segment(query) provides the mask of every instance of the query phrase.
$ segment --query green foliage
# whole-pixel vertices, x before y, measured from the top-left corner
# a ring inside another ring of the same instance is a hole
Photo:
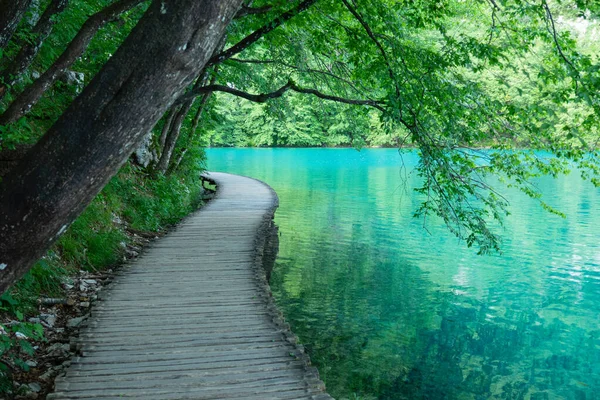
[[[269,93],[290,79],[309,88],[351,99],[378,99],[386,105],[382,114],[350,106],[328,103],[310,96],[286,95],[267,104],[253,104],[224,95],[218,97],[215,115],[207,131],[207,144],[218,146],[405,146],[418,148],[422,159],[418,169],[424,185],[416,190],[426,199],[415,214],[421,218],[433,214],[442,218],[453,233],[483,253],[500,250],[499,228],[509,208],[501,193],[504,186],[515,187],[539,201],[541,206],[560,215],[560,211],[548,206],[531,183],[531,179],[547,173],[554,176],[576,169],[593,182],[599,182],[596,154],[600,111],[600,78],[599,45],[592,37],[600,28],[593,6],[583,1],[544,1],[536,3],[508,0],[494,2],[464,1],[419,1],[364,0],[352,3],[325,1],[263,38],[263,42],[226,63],[226,69],[220,73],[218,81],[252,93]],[[240,21],[232,27],[236,35],[248,28]],[[520,149],[544,150],[549,153],[516,152]],[[495,149],[490,154],[470,150],[479,148]]]
[[[417,190],[426,200],[415,214],[422,217],[431,214],[441,217],[458,237],[485,252],[499,249],[499,227],[508,208],[501,195],[502,185],[517,187],[554,213],[529,183],[531,179],[542,174],[558,175],[574,168],[597,185],[600,181],[596,152],[600,111],[600,47],[594,35],[599,29],[597,2],[582,0],[544,0],[532,3],[519,0],[480,1],[476,0],[373,0],[343,1],[323,0],[286,22],[231,59],[209,71],[216,79],[215,83],[251,93],[270,93],[291,81],[302,87],[342,99],[376,101],[380,110],[330,102],[309,94],[287,94],[262,105],[224,95],[213,96],[200,120],[198,136],[192,129],[196,104],[185,120],[173,159],[183,158],[183,167],[171,166],[178,171],[192,173],[197,145],[234,146],[394,146],[418,148],[422,158],[418,169],[425,183]],[[157,229],[170,220],[190,197],[177,195],[190,185],[170,176],[147,180],[140,171],[112,182],[107,189],[124,199],[123,217],[138,229]],[[60,116],[80,90],[76,84],[61,82],[50,88],[28,116],[1,131],[0,148],[10,148],[19,143],[33,143]],[[112,2],[76,0],[57,19],[57,27],[43,45],[30,70],[9,91],[0,105],[0,110],[60,54],[88,17]],[[72,70],[84,74],[86,83],[94,77],[139,20],[147,4],[143,4],[103,27]],[[64,243],[69,256],[91,268],[108,264],[121,239],[119,231],[98,229],[97,236],[77,235],[96,256],[76,252],[67,238]],[[235,19],[228,29],[227,48],[299,3],[283,0],[251,2],[253,7],[272,6],[268,12]],[[13,58],[22,43],[31,42],[31,27],[24,21],[0,62],[0,69]],[[90,219],[111,220],[100,198],[89,210]],[[515,155],[513,149],[547,150],[548,156],[532,157],[530,152]],[[486,155],[469,149],[490,148],[496,151]],[[159,131],[154,132],[153,144],[157,144]]]
[[[143,231],[157,231],[175,223],[197,207],[200,199],[199,194],[201,184],[199,180],[199,174],[181,175],[174,174],[150,179],[142,174],[135,174],[134,167],[125,167],[125,171],[111,181],[104,191],[122,199],[124,204],[121,209],[122,215],[132,228]]]
[[[4,315],[10,315],[19,320],[9,325],[5,326],[0,325],[0,393],[6,393],[12,390],[11,371],[16,367],[25,371],[29,371],[29,366],[24,362],[23,357],[34,355],[34,349],[32,345],[29,341],[44,341],[44,336],[43,327],[37,323],[32,323],[22,322],[24,318],[20,302],[8,293],[4,293],[0,298],[0,313]]]

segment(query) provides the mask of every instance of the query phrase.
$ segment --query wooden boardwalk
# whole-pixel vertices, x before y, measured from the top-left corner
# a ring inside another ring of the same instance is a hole
[[[272,217],[278,202],[276,194],[265,184],[250,178],[220,173],[211,173],[210,177],[218,184],[217,195],[209,204],[185,220],[175,231],[158,241],[136,261],[122,270],[92,310],[92,315],[76,343],[80,356],[74,358],[65,376],[57,378],[54,392],[47,399],[234,399],[332,399],[325,392],[315,368],[309,366],[309,361],[273,304],[261,264],[267,230],[272,226]]]

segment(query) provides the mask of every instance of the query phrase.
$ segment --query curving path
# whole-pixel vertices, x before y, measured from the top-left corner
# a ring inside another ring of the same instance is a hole
[[[262,266],[262,256],[274,212],[278,204],[277,195],[266,184],[250,178],[221,173],[210,173],[209,177],[218,184],[217,195],[209,204],[185,220],[175,231],[158,241],[131,265],[124,267],[95,306],[86,328],[82,329],[77,344],[81,356],[74,358],[65,376],[57,378],[54,392],[48,399],[234,399],[331,399],[314,369],[272,303]]]

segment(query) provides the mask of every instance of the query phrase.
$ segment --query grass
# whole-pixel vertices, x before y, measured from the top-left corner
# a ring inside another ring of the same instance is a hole
[[[101,271],[115,266],[122,260],[126,245],[130,242],[128,230],[147,232],[160,232],[176,223],[199,206],[201,183],[199,179],[200,167],[190,173],[155,177],[128,163],[121,170],[70,227],[51,250],[11,289],[10,294],[20,304],[14,308],[26,314],[34,310],[36,301],[42,295],[60,296],[63,283],[68,275],[83,269],[90,271]]]
[[[202,167],[203,154],[199,153],[188,161],[189,165],[182,169],[185,173],[177,171],[167,176],[153,176],[128,162],[69,228],[53,247],[25,276],[0,298],[0,314],[3,318],[22,321],[13,328],[37,333],[43,331],[41,325],[27,323],[27,317],[37,315],[37,300],[41,297],[64,297],[63,284],[70,281],[69,277],[82,270],[99,271],[114,267],[122,260],[127,244],[132,242],[129,232],[160,232],[176,223],[200,205],[202,183],[199,178]],[[21,357],[30,353],[31,349],[23,348],[28,342],[5,335],[0,336],[0,395],[12,387],[5,362],[28,369],[21,361]]]

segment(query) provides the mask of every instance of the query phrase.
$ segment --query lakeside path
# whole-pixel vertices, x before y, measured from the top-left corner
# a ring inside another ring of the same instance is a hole
[[[329,399],[314,367],[309,367],[309,361],[272,302],[262,265],[265,249],[278,199],[274,191],[264,183],[250,178],[221,173],[210,173],[209,178],[217,183],[217,195],[207,205],[186,219],[171,233],[154,243],[138,260],[122,269],[93,308],[86,327],[82,329],[76,344],[81,355],[74,358],[64,377],[57,378],[54,392],[48,399],[224,399]]]

